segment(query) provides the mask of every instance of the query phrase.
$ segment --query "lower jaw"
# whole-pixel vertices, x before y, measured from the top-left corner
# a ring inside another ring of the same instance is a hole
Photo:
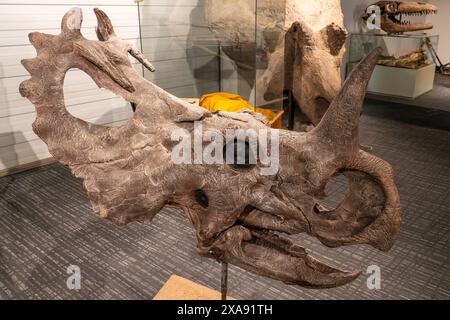
[[[400,33],[403,32],[409,32],[425,30],[432,29],[433,27],[433,25],[429,23],[423,23],[419,24],[407,24],[409,25],[394,24],[396,25],[392,28],[388,28],[393,30],[390,31],[392,32]]]
[[[302,248],[274,234],[259,230],[251,229],[241,225],[231,227],[225,231],[215,240],[213,245],[208,250],[208,256],[216,258],[218,260],[233,264],[254,273],[281,281],[288,284],[294,284],[310,288],[328,288],[340,286],[352,281],[359,276],[360,272],[345,272],[326,265],[313,258]],[[220,256],[215,256],[210,252],[216,252]]]

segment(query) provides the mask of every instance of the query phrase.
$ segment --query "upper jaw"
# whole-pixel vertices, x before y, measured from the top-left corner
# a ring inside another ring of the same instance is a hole
[[[401,2],[398,7],[397,9],[397,13],[405,14],[410,15],[419,15],[437,13],[438,9],[437,7],[433,5],[428,3],[414,2]]]

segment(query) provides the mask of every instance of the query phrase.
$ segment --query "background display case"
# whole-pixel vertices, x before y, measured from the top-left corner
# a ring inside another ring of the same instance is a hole
[[[143,74],[145,78],[178,97],[193,98],[199,98],[202,94],[220,91],[219,48],[214,36],[207,24],[204,17],[204,8],[196,1],[185,1],[182,6],[179,1],[166,1],[165,5],[156,5],[154,1],[142,0],[137,3],[138,11],[138,18],[140,29],[140,41],[143,52],[156,68],[155,73],[143,69]]]
[[[182,6],[156,8],[148,5],[151,1],[144,0],[138,3],[142,51],[158,70],[153,73],[143,69],[143,76],[178,97],[187,98],[193,101],[208,93],[223,92],[239,95],[253,107],[281,110],[283,106],[283,92],[279,91],[268,98],[258,80],[263,77],[268,67],[267,51],[265,47],[271,36],[259,28],[260,22],[264,20],[264,9],[257,0],[236,0],[218,4],[211,1],[188,1]],[[229,15],[220,11],[223,5],[245,13],[246,19],[230,19]]]
[[[351,34],[349,49],[349,60],[347,66],[347,73],[367,54],[376,47],[381,47],[383,50],[380,60],[374,71],[368,87],[368,92],[379,94],[399,96],[413,99],[433,89],[435,70],[435,64],[432,49],[437,50],[438,42],[438,36],[432,35],[391,35],[369,34]]]

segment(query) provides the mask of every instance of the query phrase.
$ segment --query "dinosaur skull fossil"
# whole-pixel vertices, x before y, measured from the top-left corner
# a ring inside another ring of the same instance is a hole
[[[408,32],[432,29],[433,25],[430,23],[411,23],[407,20],[403,20],[404,16],[416,16],[437,13],[438,8],[434,5],[429,3],[417,2],[384,1],[378,1],[372,5],[380,7],[381,21],[381,29],[389,34],[396,34]],[[367,19],[369,15],[365,15],[363,18]]]
[[[340,68],[345,50],[343,46],[346,38],[340,0],[265,0],[259,1],[256,9],[254,0],[226,1],[205,0],[205,17],[208,24],[222,44],[222,49],[237,65],[244,79],[248,81],[265,100],[258,103],[263,104],[274,99],[281,97],[284,89],[291,90],[296,103],[311,122],[316,126],[341,86]],[[255,74],[246,70],[255,67],[264,71],[255,78]],[[257,51],[255,47],[255,37],[259,38]],[[255,32],[255,22],[258,28]]]
[[[141,77],[132,66],[128,57],[128,52],[152,70],[151,65],[136,48],[118,38],[108,17],[101,10],[95,9],[98,22],[97,34],[100,41],[87,40],[80,32],[82,18],[80,9],[72,8],[62,19],[62,31],[58,36],[34,32],[28,36],[37,53],[37,57],[21,61],[32,77],[20,84],[20,92],[36,106],[37,116],[32,129],[48,146],[50,152],[61,163],[68,166],[76,177],[81,178],[95,213],[120,225],[135,221],[150,221],[166,204],[175,204],[183,208],[195,228],[199,254],[237,265],[252,272],[288,283],[317,288],[332,287],[344,284],[358,276],[359,272],[344,272],[326,265],[313,258],[305,249],[281,237],[281,233],[294,234],[305,232],[317,238],[326,246],[333,247],[349,244],[369,244],[381,250],[390,250],[399,229],[402,214],[390,164],[358,148],[358,123],[367,83],[380,53],[379,49],[374,50],[355,68],[317,127],[307,133],[270,129],[252,112],[231,113],[223,112],[212,114],[206,110],[186,103]],[[177,143],[170,135],[179,128],[192,135],[198,121],[206,129],[212,129],[222,134],[229,128],[268,131],[270,136],[279,138],[279,170],[274,175],[262,175],[260,161],[251,166],[223,164],[177,164],[172,161],[171,153]],[[71,115],[65,108],[63,86],[65,74],[70,68],[78,68],[87,73],[98,85],[138,105],[134,116],[122,127],[106,127],[86,122]],[[332,176],[343,172],[349,180],[349,193],[336,209],[328,210],[319,204],[327,182]]]

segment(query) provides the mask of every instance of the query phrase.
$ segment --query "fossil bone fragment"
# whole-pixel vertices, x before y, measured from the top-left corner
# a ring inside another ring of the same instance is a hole
[[[388,34],[401,34],[405,32],[408,32],[432,29],[433,25],[430,23],[412,23],[404,17],[415,16],[419,16],[437,13],[438,9],[435,5],[429,3],[419,2],[384,1],[378,1],[372,5],[380,7],[381,21],[380,28]],[[367,19],[371,14],[367,13],[363,16],[363,19]]]
[[[32,77],[20,84],[20,93],[34,104],[38,113],[32,129],[47,145],[52,155],[61,163],[69,167],[73,174],[82,180],[94,211],[100,216],[118,224],[149,221],[168,203],[182,207],[195,228],[199,253],[204,256],[231,263],[255,273],[293,284],[316,288],[333,287],[347,283],[358,277],[359,271],[345,272],[321,263],[303,248],[282,237],[282,233],[292,234],[307,233],[317,238],[326,246],[335,247],[350,244],[368,244],[381,250],[391,249],[399,229],[401,218],[399,198],[390,164],[360,149],[358,138],[358,123],[367,84],[381,50],[375,49],[354,69],[319,124],[311,132],[303,133],[268,128],[252,111],[237,113],[220,112],[213,114],[202,108],[182,101],[141,77],[132,66],[128,58],[128,52],[138,56],[140,61],[149,66],[149,62],[126,42],[117,37],[107,16],[97,8],[99,41],[85,39],[78,28],[69,27],[69,21],[81,21],[81,9],[73,8],[62,18],[62,31],[58,36],[34,32],[28,36],[37,51],[37,57],[21,61]],[[204,130],[211,129],[225,136],[227,129],[251,129],[270,138],[270,145],[279,142],[279,166],[275,174],[266,175],[260,174],[265,162],[261,161],[251,165],[237,163],[174,163],[171,156],[178,143],[172,139],[173,132],[181,130],[191,136],[200,122]],[[122,127],[106,127],[86,122],[71,115],[65,107],[63,89],[64,74],[71,68],[79,68],[88,74],[98,85],[138,105],[135,114]],[[335,209],[327,209],[320,204],[326,184],[332,176],[343,172],[349,181],[349,193]]]
[[[205,18],[210,28],[221,42],[223,51],[238,65],[238,70],[251,86],[256,85],[256,92],[267,101],[281,97],[284,89],[293,91],[293,97],[303,112],[314,125],[318,123],[341,86],[340,67],[345,49],[343,47],[346,37],[340,0],[259,0],[256,9],[254,0],[232,1],[205,0]],[[258,74],[255,84],[255,74],[247,70],[255,68],[264,70],[262,74]],[[255,13],[257,17],[257,29],[255,34]],[[257,38],[258,48],[255,47],[255,36]]]
[[[427,65],[427,57],[423,49],[418,49],[420,50],[415,50],[408,54],[401,56],[397,58],[392,56],[381,56],[378,62],[379,65],[382,65],[396,67],[412,69],[418,69],[426,65]]]

